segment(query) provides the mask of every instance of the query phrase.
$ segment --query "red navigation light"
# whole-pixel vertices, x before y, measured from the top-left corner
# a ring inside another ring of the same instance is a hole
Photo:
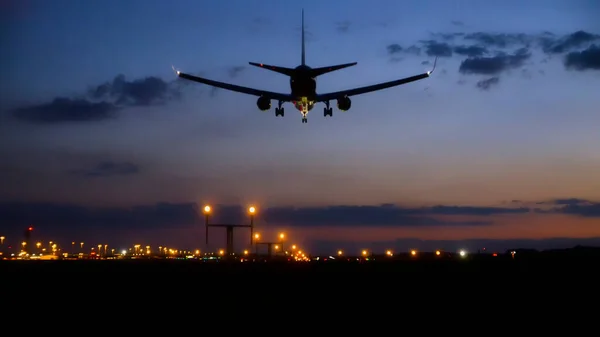
[[[28,230],[31,231],[33,230],[33,227],[29,227]]]

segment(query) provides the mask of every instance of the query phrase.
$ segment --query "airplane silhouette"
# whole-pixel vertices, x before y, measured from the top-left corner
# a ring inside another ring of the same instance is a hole
[[[333,71],[356,65],[357,62],[317,68],[311,68],[305,64],[305,45],[304,10],[302,10],[301,55],[301,64],[295,68],[289,68],[250,62],[248,64],[290,76],[291,94],[285,94],[250,88],[222,82],[215,81],[181,72],[172,67],[178,77],[189,80],[232,91],[258,96],[257,105],[260,110],[265,111],[271,109],[271,100],[277,100],[279,105],[275,109],[275,116],[284,116],[283,102],[291,102],[302,115],[302,123],[307,123],[307,115],[317,102],[325,102],[324,117],[332,116],[333,112],[329,102],[335,99],[339,110],[346,111],[350,109],[351,105],[350,96],[372,92],[408,83],[426,78],[434,71],[437,61],[436,56],[432,70],[422,74],[397,80],[377,84],[358,88],[322,94],[316,93],[316,77]]]

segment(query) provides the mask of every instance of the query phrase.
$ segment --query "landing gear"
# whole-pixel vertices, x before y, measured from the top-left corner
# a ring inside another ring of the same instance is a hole
[[[307,123],[307,118],[305,117],[302,118],[302,123]]]
[[[283,103],[283,101],[279,101],[278,103],[278,107],[275,108],[275,115],[276,117],[280,116],[283,117],[284,115],[284,108],[282,107]]]
[[[329,101],[327,101],[325,102],[326,106],[324,109],[324,117],[330,116],[331,118],[332,116],[332,109],[329,105]]]

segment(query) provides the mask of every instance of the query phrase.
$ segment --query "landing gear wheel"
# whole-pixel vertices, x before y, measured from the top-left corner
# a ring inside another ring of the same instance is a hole
[[[330,116],[331,118],[332,116],[332,108],[325,107],[324,110],[324,117]]]
[[[307,118],[302,118],[302,123],[307,123]]]
[[[276,117],[280,116],[283,117],[284,115],[284,108],[275,108],[275,115]]]

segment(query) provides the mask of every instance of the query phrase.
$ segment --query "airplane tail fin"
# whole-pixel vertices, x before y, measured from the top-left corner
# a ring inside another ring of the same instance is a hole
[[[292,76],[294,69],[290,68],[276,66],[259,63],[249,62],[249,64],[257,67],[273,71],[279,73],[289,76]]]
[[[302,20],[301,31],[302,29],[301,36],[301,65],[305,65],[305,38],[304,19],[304,11],[302,8]]]
[[[355,62],[351,63],[343,64],[324,67],[316,68],[312,68],[311,73],[312,77],[316,77],[324,74],[327,73],[341,69],[356,65],[357,63],[358,62]]]

